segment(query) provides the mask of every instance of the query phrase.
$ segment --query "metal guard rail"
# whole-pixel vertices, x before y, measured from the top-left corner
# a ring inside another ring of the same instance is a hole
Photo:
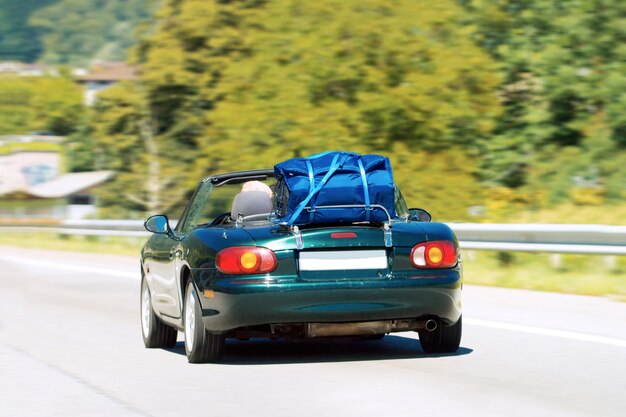
[[[615,255],[626,255],[626,226],[562,224],[491,224],[469,223],[448,223],[458,237],[462,249],[477,250],[540,252]],[[0,224],[0,230],[20,232],[32,232],[77,235],[146,237],[150,234],[143,229],[143,220],[48,220],[4,219]]]

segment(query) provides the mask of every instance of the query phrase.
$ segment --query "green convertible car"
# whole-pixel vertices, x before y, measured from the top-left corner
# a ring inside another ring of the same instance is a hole
[[[147,218],[145,228],[154,233],[141,251],[141,327],[145,346],[151,348],[175,346],[178,331],[184,332],[186,354],[190,362],[215,362],[221,359],[227,338],[314,338],[351,336],[373,339],[392,332],[417,331],[422,348],[427,353],[454,352],[459,348],[462,328],[461,313],[462,270],[458,242],[452,230],[444,223],[430,222],[430,215],[423,209],[408,209],[399,189],[395,188],[395,214],[382,221],[306,225],[292,226],[276,221],[277,188],[274,169],[227,173],[207,178],[200,183],[175,227],[171,227],[166,216],[158,215]],[[247,183],[263,184],[247,194],[240,187]]]

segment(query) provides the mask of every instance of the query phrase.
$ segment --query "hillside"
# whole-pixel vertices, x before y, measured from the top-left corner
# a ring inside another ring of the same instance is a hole
[[[28,19],[32,13],[44,7],[60,1],[61,0],[23,0],[19,1],[11,0],[0,0],[0,60],[5,61],[12,61],[31,62],[36,61],[43,51],[43,46],[37,29],[28,24]]]
[[[76,65],[85,65],[94,59],[107,60],[126,60],[128,48],[134,44],[138,25],[151,15],[155,1],[147,0],[0,0],[0,60],[11,60],[30,62],[38,61],[53,64]]]

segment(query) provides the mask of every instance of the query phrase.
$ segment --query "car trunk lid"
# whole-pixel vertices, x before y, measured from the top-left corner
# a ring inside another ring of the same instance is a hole
[[[276,251],[292,250],[297,267],[299,278],[307,281],[328,280],[348,280],[383,279],[389,276],[392,268],[394,252],[393,247],[386,245],[386,230],[380,226],[358,225],[305,228],[295,231],[284,228],[261,228],[247,227],[246,231],[252,235],[259,246],[264,246]],[[415,232],[409,238],[393,233],[394,245],[425,240],[425,235],[417,237]]]

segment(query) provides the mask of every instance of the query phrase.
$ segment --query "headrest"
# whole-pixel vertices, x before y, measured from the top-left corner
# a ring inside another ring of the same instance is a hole
[[[270,196],[264,191],[243,191],[236,195],[233,201],[231,212],[231,218],[236,220],[239,214],[245,216],[243,217],[258,214],[268,214],[272,212],[273,204]]]

